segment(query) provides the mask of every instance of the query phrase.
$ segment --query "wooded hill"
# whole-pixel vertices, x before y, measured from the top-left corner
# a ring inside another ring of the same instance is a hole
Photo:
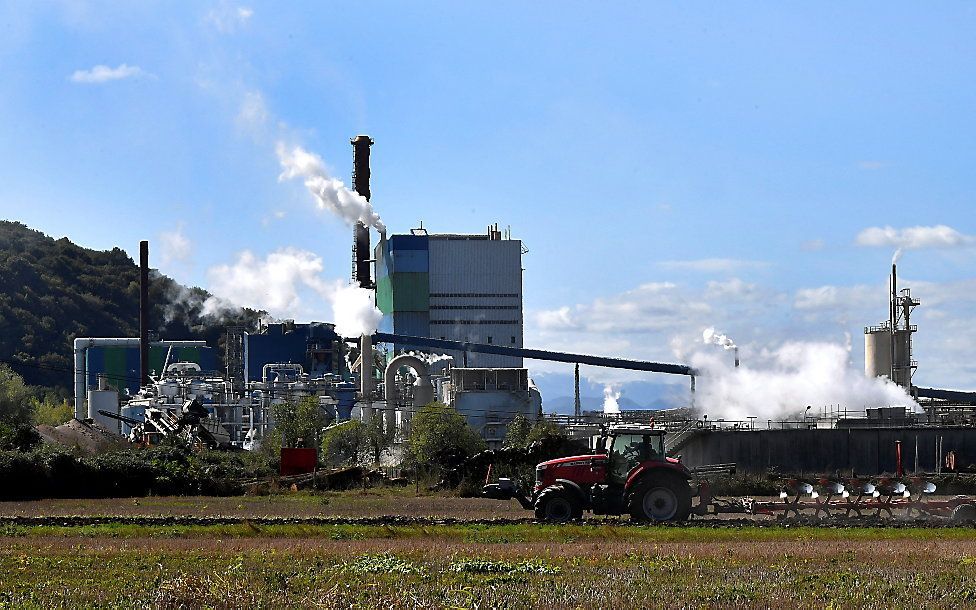
[[[46,387],[67,396],[72,380],[72,342],[75,337],[138,337],[139,267],[121,248],[98,251],[77,246],[66,238],[57,240],[17,222],[0,221],[0,362],[7,362],[31,385]],[[227,324],[255,327],[263,312],[241,309],[221,312],[221,317],[203,316],[203,304],[211,294],[202,289],[185,287],[163,275],[153,272],[150,286],[151,326],[161,338],[172,340],[204,340],[216,348]]]

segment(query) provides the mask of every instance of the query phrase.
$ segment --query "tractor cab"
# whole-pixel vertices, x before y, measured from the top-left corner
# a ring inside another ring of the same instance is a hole
[[[608,478],[611,483],[624,484],[631,472],[641,464],[651,461],[665,461],[666,457],[664,441],[665,431],[644,426],[618,426],[610,429],[605,437],[602,437],[603,443],[602,451],[608,455]]]

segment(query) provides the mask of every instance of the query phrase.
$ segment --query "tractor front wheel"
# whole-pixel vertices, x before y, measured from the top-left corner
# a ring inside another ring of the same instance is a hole
[[[628,507],[633,520],[644,522],[655,521],[686,521],[691,511],[691,492],[688,483],[680,477],[650,474],[636,484],[628,495]]]
[[[534,510],[536,519],[540,521],[563,523],[580,519],[583,511],[581,502],[577,495],[560,485],[553,485],[543,490],[535,501]]]

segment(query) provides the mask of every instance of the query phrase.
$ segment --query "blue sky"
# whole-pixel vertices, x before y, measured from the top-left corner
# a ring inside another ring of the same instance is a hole
[[[716,3],[691,9],[677,3],[270,3],[101,3],[77,2],[9,2],[0,7],[0,165],[0,215],[96,249],[121,246],[134,254],[139,239],[153,240],[153,263],[177,279],[259,307],[269,295],[226,286],[229,269],[271,274],[284,297],[271,300],[278,314],[324,320],[331,315],[320,286],[349,275],[350,230],[339,219],[317,210],[300,182],[279,180],[278,141],[315,151],[338,178],[349,180],[352,135],[373,136],[373,204],[393,232],[404,231],[422,221],[434,231],[479,232],[496,221],[525,241],[526,345],[666,360],[686,358],[708,324],[736,337],[747,357],[790,341],[850,341],[852,367],[861,367],[861,328],[885,316],[884,279],[895,247],[906,246],[902,275],[921,298],[918,384],[976,389],[973,347],[967,338],[974,308],[973,144],[976,140],[976,6],[967,3],[810,6],[797,3]],[[597,384],[634,380],[594,369],[585,373]],[[538,375],[566,372],[539,364]],[[892,231],[861,235],[873,227]]]

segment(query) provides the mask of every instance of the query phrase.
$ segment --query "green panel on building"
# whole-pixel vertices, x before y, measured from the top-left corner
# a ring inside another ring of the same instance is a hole
[[[429,273],[395,273],[391,276],[392,282],[392,311],[399,312],[425,312],[429,310]]]
[[[376,283],[376,306],[383,314],[389,314],[393,312],[393,297],[392,284],[389,276],[379,277]]]
[[[104,371],[108,385],[122,392],[127,387],[131,374],[128,361],[128,352],[127,348],[121,347],[109,347],[104,350]],[[138,364],[135,369],[138,370]]]

